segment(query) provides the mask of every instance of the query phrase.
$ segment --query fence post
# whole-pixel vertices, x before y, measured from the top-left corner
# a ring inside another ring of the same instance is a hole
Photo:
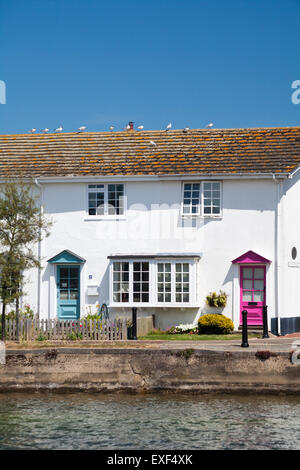
[[[263,334],[262,338],[264,339],[269,338],[268,331],[268,323],[267,312],[268,306],[266,305],[267,306],[263,306]]]
[[[132,335],[131,339],[133,340],[137,340],[137,309],[138,308],[134,307],[132,309]]]
[[[247,314],[248,314],[247,310],[243,310],[242,313],[242,342],[241,347],[249,347],[248,341],[248,337],[247,320]]]

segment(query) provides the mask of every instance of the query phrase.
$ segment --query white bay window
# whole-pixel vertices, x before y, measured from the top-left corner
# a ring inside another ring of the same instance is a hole
[[[132,306],[137,305],[146,307],[148,306],[167,307],[196,306],[197,302],[197,269],[199,256],[188,258],[183,257],[176,259],[165,256],[165,258],[154,256],[142,259],[132,257],[127,259],[122,259],[112,255],[110,268],[110,306]]]

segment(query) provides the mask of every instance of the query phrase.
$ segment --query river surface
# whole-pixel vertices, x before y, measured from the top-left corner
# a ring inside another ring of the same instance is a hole
[[[168,450],[183,449],[300,449],[300,398],[288,397],[267,397],[183,395],[138,395],[112,394],[108,395],[89,393],[59,394],[47,392],[30,394],[0,393],[0,450],[7,449],[160,449]]]

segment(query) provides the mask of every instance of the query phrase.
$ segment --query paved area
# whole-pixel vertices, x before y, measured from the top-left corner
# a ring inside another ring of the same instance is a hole
[[[300,337],[285,338],[285,337],[280,338],[274,337],[275,338],[263,339],[248,339],[249,347],[247,348],[241,348],[241,340],[209,341],[162,341],[159,346],[159,349],[183,349],[190,348],[200,350],[229,351],[228,352],[238,351],[243,352],[268,350],[275,352],[288,352],[297,347],[298,343],[300,348]]]
[[[214,340],[206,341],[202,340],[194,341],[191,340],[187,341],[165,341],[161,340],[149,341],[112,341],[90,342],[57,343],[53,342],[43,345],[33,344],[33,343],[25,345],[21,343],[18,344],[11,342],[7,344],[7,350],[19,350],[46,349],[63,348],[75,350],[82,349],[124,350],[129,349],[166,350],[190,349],[211,351],[228,352],[249,352],[264,351],[268,350],[274,352],[289,352],[296,349],[298,344],[300,349],[300,336],[289,335],[284,337],[277,337],[273,336],[268,339],[262,339],[252,338],[248,340],[249,344],[248,348],[241,348],[241,340]]]

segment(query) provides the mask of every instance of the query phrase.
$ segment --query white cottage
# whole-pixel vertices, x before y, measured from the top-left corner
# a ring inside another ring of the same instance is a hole
[[[54,222],[50,235],[37,248],[43,264],[42,270],[28,272],[27,277],[27,295],[23,302],[29,302],[41,318],[77,319],[89,310],[95,313],[97,304],[108,303],[111,316],[129,316],[133,306],[137,307],[139,316],[154,314],[157,326],[163,328],[180,323],[192,323],[203,313],[215,311],[205,304],[206,295],[211,291],[224,290],[228,295],[228,301],[223,313],[232,319],[237,330],[241,321],[241,310],[248,309],[250,325],[262,324],[262,307],[268,304],[269,326],[274,332],[284,333],[300,330],[300,306],[297,301],[300,284],[300,171],[300,127],[292,128],[149,131],[129,131],[104,133],[74,133],[0,136],[1,177],[22,175],[32,180],[40,194],[41,206]]]

